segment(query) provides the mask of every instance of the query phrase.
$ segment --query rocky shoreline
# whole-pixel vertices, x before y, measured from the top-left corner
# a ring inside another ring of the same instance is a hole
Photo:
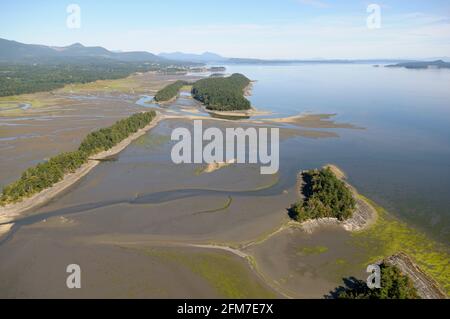
[[[338,179],[342,180],[352,192],[354,198],[356,203],[356,207],[351,218],[344,221],[340,221],[336,218],[322,218],[306,221],[301,223],[301,227],[306,233],[311,233],[320,226],[335,225],[343,227],[346,231],[355,232],[366,229],[375,223],[377,218],[377,213],[375,208],[358,194],[357,190],[346,181],[346,175],[336,165],[327,165],[325,166],[331,169]],[[301,190],[303,183],[302,172],[300,172],[297,177],[298,183],[298,191],[301,195]]]
[[[436,281],[422,271],[419,267],[407,254],[401,252],[387,258],[377,264],[384,264],[394,266],[398,268],[402,273],[410,278],[414,285],[416,289],[419,296],[423,299],[447,299],[447,296],[436,282]]]

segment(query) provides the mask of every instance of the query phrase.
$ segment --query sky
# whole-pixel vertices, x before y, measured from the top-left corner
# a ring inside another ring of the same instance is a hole
[[[78,42],[88,46],[103,46],[110,50],[133,51],[148,51],[154,53],[179,51],[192,53],[213,52],[229,57],[281,59],[353,58],[358,59],[383,58],[426,58],[450,56],[450,0],[385,0],[381,1],[347,0],[194,0],[187,1],[177,0],[71,0],[67,1],[49,0],[36,1],[32,0],[0,0],[0,37],[26,43],[64,46]],[[67,21],[75,16],[66,10],[70,4],[76,4],[80,9],[79,29],[68,27]],[[374,12],[370,4],[377,4]]]

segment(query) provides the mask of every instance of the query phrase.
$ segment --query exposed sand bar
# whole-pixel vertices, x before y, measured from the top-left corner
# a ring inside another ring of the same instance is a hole
[[[99,160],[104,159],[117,154],[124,150],[129,144],[157,125],[164,117],[164,116],[157,112],[157,116],[153,119],[151,123],[130,136],[109,150],[100,153],[94,156],[95,160],[90,160],[73,173],[67,175],[59,182],[37,194],[31,197],[27,198],[20,202],[0,207],[0,224],[5,224],[13,221],[17,218],[21,216],[24,212],[42,205],[67,189],[87,174],[101,162]]]
[[[206,249],[210,249],[223,250],[229,252],[238,256],[245,259],[249,258],[250,256],[246,253],[240,250],[232,248],[233,247],[218,245],[206,245],[194,244],[190,244],[187,246],[198,248]]]
[[[231,159],[231,160],[224,162],[216,162],[208,164],[201,170],[201,173],[212,173],[216,171],[229,166],[236,163],[237,162],[236,159]]]
[[[347,123],[337,123],[330,119],[337,115],[335,114],[310,114],[306,113],[293,116],[281,118],[266,119],[264,120],[268,122],[289,124],[309,128],[334,128],[357,129],[363,129]]]
[[[272,112],[268,111],[266,111],[258,110],[252,107],[252,108],[248,110],[230,111],[215,111],[204,108],[204,111],[210,114],[221,116],[238,117],[249,117],[254,116],[269,115],[273,114]]]

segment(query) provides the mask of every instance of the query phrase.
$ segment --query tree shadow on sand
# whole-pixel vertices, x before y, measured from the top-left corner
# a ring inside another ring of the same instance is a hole
[[[302,172],[301,174],[302,182],[302,186],[300,190],[300,192],[303,198],[303,201],[307,201],[313,194],[313,188],[312,175],[307,172]],[[295,205],[293,205],[289,208],[287,208],[287,213],[290,219],[295,220],[299,219],[298,218],[298,213],[296,212]],[[300,205],[302,203],[302,199],[300,201],[296,203],[296,205]]]
[[[288,215],[291,220],[296,221],[298,217],[298,215],[296,211],[293,206],[290,207],[286,209]]]

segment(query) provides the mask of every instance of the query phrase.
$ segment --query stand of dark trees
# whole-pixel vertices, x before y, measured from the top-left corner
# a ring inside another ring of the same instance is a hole
[[[68,84],[93,82],[99,80],[104,80],[124,78],[136,72],[143,72],[161,69],[161,66],[142,63],[103,61],[96,62],[83,62],[44,64],[0,64],[0,96],[7,96],[38,92],[49,91],[63,87]]]
[[[207,109],[217,111],[247,110],[251,108],[250,102],[244,97],[244,89],[250,84],[250,80],[242,74],[238,74],[236,73],[229,77],[219,78],[216,77],[203,79],[198,81],[193,85],[192,92],[193,97],[206,105]]]
[[[302,173],[304,183],[302,191],[306,199],[292,205],[289,211],[290,216],[297,221],[302,222],[311,219],[315,219],[329,217],[336,218],[342,221],[351,217],[355,207],[355,201],[350,190],[343,181],[339,180],[329,168],[325,168],[318,170],[311,170]]]
[[[365,281],[360,280],[353,277],[344,279],[345,286],[340,286],[330,293],[326,298],[345,299],[420,299],[420,297],[410,278],[403,274],[401,272],[397,267],[383,264],[380,265],[381,273],[381,288],[370,289]]]
[[[168,101],[177,96],[180,89],[184,86],[189,84],[188,82],[179,80],[169,85],[168,85],[159,91],[157,93],[154,98],[156,102],[163,102]]]
[[[128,118],[120,120],[110,127],[101,129],[88,134],[76,151],[63,153],[51,158],[47,161],[39,164],[26,170],[22,175],[20,179],[5,187],[0,197],[0,205],[5,205],[9,203],[14,203],[31,196],[39,192],[52,186],[63,179],[64,175],[75,171],[88,161],[89,157],[103,151],[108,150],[134,133],[148,125],[152,121],[156,114],[153,110],[149,112],[139,113],[133,115]]]

